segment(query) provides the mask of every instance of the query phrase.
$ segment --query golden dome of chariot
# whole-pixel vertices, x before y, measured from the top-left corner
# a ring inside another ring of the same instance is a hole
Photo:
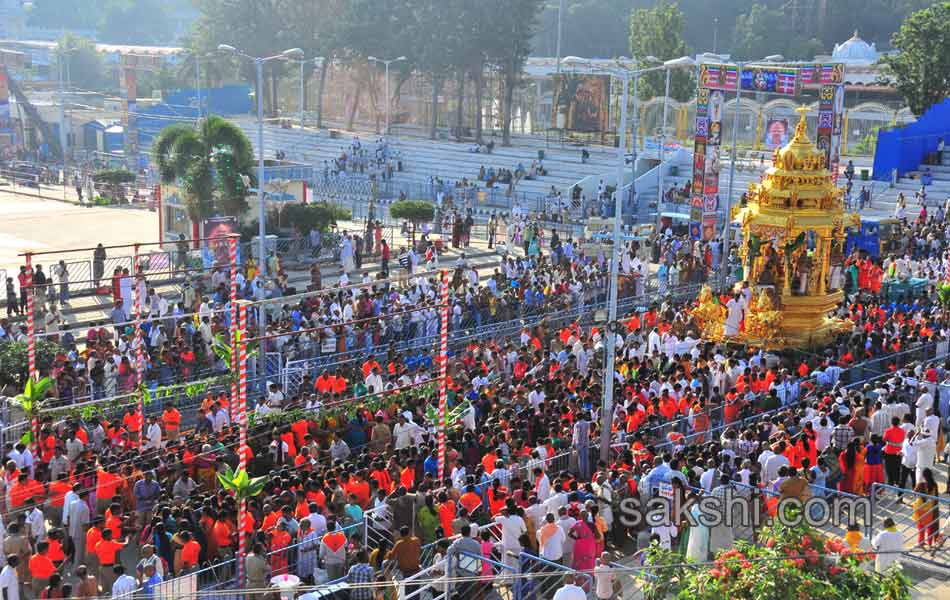
[[[800,115],[800,120],[796,126],[792,140],[783,148],[777,149],[773,157],[773,164],[777,169],[788,172],[815,171],[826,171],[826,160],[825,153],[817,147],[808,137],[806,116],[809,110],[805,105],[795,109]]]

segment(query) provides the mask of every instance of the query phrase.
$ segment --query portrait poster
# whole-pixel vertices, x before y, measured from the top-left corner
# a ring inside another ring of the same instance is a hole
[[[789,122],[787,118],[769,118],[766,123],[765,131],[764,144],[770,150],[786,145],[788,143],[789,127]]]
[[[239,232],[238,223],[236,217],[212,217],[205,220],[203,226],[203,244],[209,252],[213,266],[230,266],[230,251],[228,237]],[[238,244],[238,252],[240,252],[240,244]]]
[[[610,77],[606,75],[562,74],[554,76],[553,128],[577,132],[603,132],[609,129],[609,105]]]
[[[728,90],[735,91],[738,81],[738,68],[734,65],[710,64],[702,64],[700,67],[700,86],[707,89]]]

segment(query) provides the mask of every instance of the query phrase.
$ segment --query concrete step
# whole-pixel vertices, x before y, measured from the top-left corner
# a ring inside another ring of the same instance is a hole
[[[914,600],[947,600],[950,596],[950,581],[934,576],[915,584],[911,597]]]

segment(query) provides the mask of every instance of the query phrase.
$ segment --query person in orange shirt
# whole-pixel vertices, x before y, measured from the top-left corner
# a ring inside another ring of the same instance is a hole
[[[61,566],[66,557],[62,542],[64,535],[63,530],[59,529],[52,529],[48,534],[49,551],[48,555],[58,569]]]
[[[400,485],[408,490],[415,488],[415,466],[410,460],[400,472]]]
[[[107,528],[101,532],[102,539],[95,545],[94,552],[97,558],[99,565],[99,579],[103,586],[103,589],[111,589],[114,578],[113,568],[116,563],[118,554],[122,548],[127,545],[128,541],[117,541],[113,539],[113,531]],[[87,533],[87,543],[89,538]]]
[[[453,534],[452,522],[456,517],[457,511],[455,502],[449,498],[447,492],[443,491],[439,493],[438,499],[439,503],[438,508],[438,517],[444,533],[445,537],[451,537]]]
[[[469,515],[474,516],[476,510],[482,506],[482,498],[476,493],[476,489],[474,485],[468,485],[464,494],[463,493],[458,502],[468,511]]]
[[[287,572],[288,566],[288,554],[285,549],[291,544],[292,539],[290,534],[287,530],[286,524],[280,523],[274,532],[271,539],[271,571],[272,575],[278,575]]]
[[[28,567],[32,582],[32,590],[42,590],[48,585],[50,577],[58,570],[48,555],[49,551],[49,543],[45,541],[37,542],[36,549],[36,553],[29,558]]]
[[[161,419],[163,431],[166,439],[170,442],[176,442],[180,436],[181,415],[171,402],[165,404],[165,407]]]
[[[496,463],[498,455],[499,454],[495,453],[499,451],[489,451],[482,457],[481,462],[486,474],[490,476],[496,468]]]
[[[140,433],[143,425],[143,421],[142,414],[136,409],[128,408],[122,420],[123,425],[128,433],[129,441],[134,444],[138,442]]]
[[[225,555],[229,552],[232,542],[232,536],[235,530],[233,519],[234,515],[224,509],[221,513],[212,528],[212,534],[215,539],[216,545],[220,556]]]
[[[96,496],[96,506],[97,512],[103,511],[109,507],[112,502],[113,497],[117,495],[119,487],[122,482],[118,475],[100,468],[97,473]]]
[[[191,533],[187,530],[180,532],[179,537],[183,544],[179,553],[179,564],[175,566],[177,575],[186,574],[197,566],[199,560],[201,548],[199,543],[193,539]]]
[[[24,471],[17,476],[16,482],[11,485],[8,492],[9,504],[9,509],[14,509],[21,508],[25,504],[27,500],[33,498],[34,488],[29,482],[29,477],[28,473]]]
[[[49,486],[50,506],[55,509],[52,513],[51,518],[54,524],[58,526],[62,520],[62,511],[64,504],[66,494],[72,490],[72,484],[69,482],[67,473],[61,473],[56,481],[51,482]]]

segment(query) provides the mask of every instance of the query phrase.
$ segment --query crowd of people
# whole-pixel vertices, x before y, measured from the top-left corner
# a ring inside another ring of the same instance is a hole
[[[435,394],[406,391],[437,382],[434,356],[427,352],[390,352],[384,361],[370,355],[349,370],[326,369],[287,391],[275,383],[260,403],[245,454],[252,474],[269,477],[260,495],[250,500],[247,519],[239,524],[236,501],[214,478],[226,465],[235,467],[240,453],[226,395],[210,394],[188,419],[171,403],[143,418],[134,404],[120,417],[46,416],[41,421],[37,446],[18,444],[5,448],[4,509],[6,569],[0,583],[10,599],[15,585],[38,597],[84,597],[154,588],[160,582],[234,556],[238,529],[248,536],[247,589],[266,588],[272,574],[293,573],[309,584],[345,577],[357,584],[395,573],[406,578],[424,569],[422,547],[433,557],[481,556],[502,564],[522,552],[595,575],[602,551],[660,544],[700,561],[737,539],[755,540],[755,528],[684,529],[682,523],[629,527],[616,517],[622,499],[737,492],[755,509],[768,513],[774,498],[845,492],[865,495],[871,483],[884,481],[937,497],[936,459],[941,455],[948,397],[938,387],[949,375],[943,364],[926,360],[901,367],[896,352],[948,336],[946,319],[934,305],[922,304],[911,310],[857,303],[841,309],[856,325],[821,357],[797,359],[703,341],[690,317],[690,305],[668,301],[624,315],[619,338],[576,323],[528,326],[512,338],[481,338],[455,353],[449,365],[449,403],[462,411],[449,431],[445,471],[439,472],[432,414]],[[597,461],[602,383],[599,354],[615,345],[617,404],[610,423],[615,450],[608,461]],[[894,358],[893,374],[858,388],[845,388],[846,369],[868,357]],[[336,318],[333,295],[314,298],[310,314],[288,315],[287,343],[297,344],[308,329],[304,321]],[[435,283],[423,279],[384,300],[424,306],[438,302]],[[937,514],[914,496],[922,546],[937,544]],[[454,569],[482,575],[491,564],[453,560]],[[558,272],[539,264],[524,270],[524,278]],[[369,292],[358,293],[357,306],[369,315]],[[468,289],[462,269],[452,286]],[[494,585],[488,576],[477,588]]]
[[[627,295],[643,296],[657,264],[658,299],[623,314],[616,337],[582,319],[546,320],[544,314],[568,308],[580,317],[606,294],[607,263],[603,249],[587,254],[570,238],[526,220],[495,221],[495,234],[522,248],[523,256],[511,253],[487,276],[462,256],[451,270],[450,330],[537,317],[512,333],[486,334],[452,351],[446,384],[457,421],[449,425],[445,470],[439,471],[433,412],[439,376],[433,342],[439,332],[439,282],[433,274],[413,272],[396,282],[352,269],[341,286],[311,280],[313,294],[276,304],[267,313],[262,351],[294,358],[325,356],[344,359],[318,368],[285,389],[277,378],[256,403],[248,448],[240,449],[231,400],[216,388],[194,406],[154,405],[143,415],[133,400],[118,413],[61,412],[40,418],[37,443],[6,446],[3,486],[4,561],[0,586],[7,600],[21,597],[82,598],[153,590],[163,581],[233,557],[239,530],[249,537],[244,584],[248,589],[268,588],[270,576],[292,572],[308,584],[343,578],[354,584],[414,575],[445,556],[458,575],[484,576],[457,592],[483,592],[493,585],[492,563],[509,564],[521,552],[594,576],[598,598],[612,597],[609,550],[642,551],[653,543],[701,562],[738,540],[756,541],[756,527],[648,523],[632,526],[617,517],[621,500],[663,497],[683,500],[734,493],[755,513],[774,514],[779,499],[869,493],[876,482],[906,490],[922,548],[934,552],[942,542],[939,510],[930,498],[942,496],[940,471],[950,398],[942,385],[950,376],[946,354],[950,320],[934,296],[895,300],[876,294],[872,265],[859,255],[843,270],[854,284],[837,314],[854,324],[819,355],[776,354],[705,340],[691,314],[693,303],[666,297],[679,283],[704,281],[719,262],[718,246],[663,232],[626,243],[620,266]],[[229,274],[218,266],[206,281],[186,285],[179,303],[156,298],[143,277],[143,376],[148,383],[184,382],[227,368],[211,349],[216,334],[229,331]],[[113,328],[97,322],[79,343],[67,329],[58,333],[65,350],[51,368],[57,404],[69,406],[85,388],[99,399],[135,389],[138,338],[125,313],[121,280]],[[252,474],[268,477],[242,523],[236,502],[215,476],[236,465],[242,451]],[[259,300],[291,291],[277,258],[266,281],[249,261],[237,276],[241,297]],[[601,462],[596,449],[601,432],[604,351],[616,351],[610,458]],[[942,242],[897,250],[885,265],[900,279],[942,259]],[[857,550],[880,550],[878,569],[887,569],[903,545],[902,536],[851,537]],[[373,230],[357,245],[371,256],[382,250]],[[23,333],[3,322],[3,335],[21,340]],[[863,383],[865,372],[888,375]],[[353,598],[372,598],[364,588]]]

